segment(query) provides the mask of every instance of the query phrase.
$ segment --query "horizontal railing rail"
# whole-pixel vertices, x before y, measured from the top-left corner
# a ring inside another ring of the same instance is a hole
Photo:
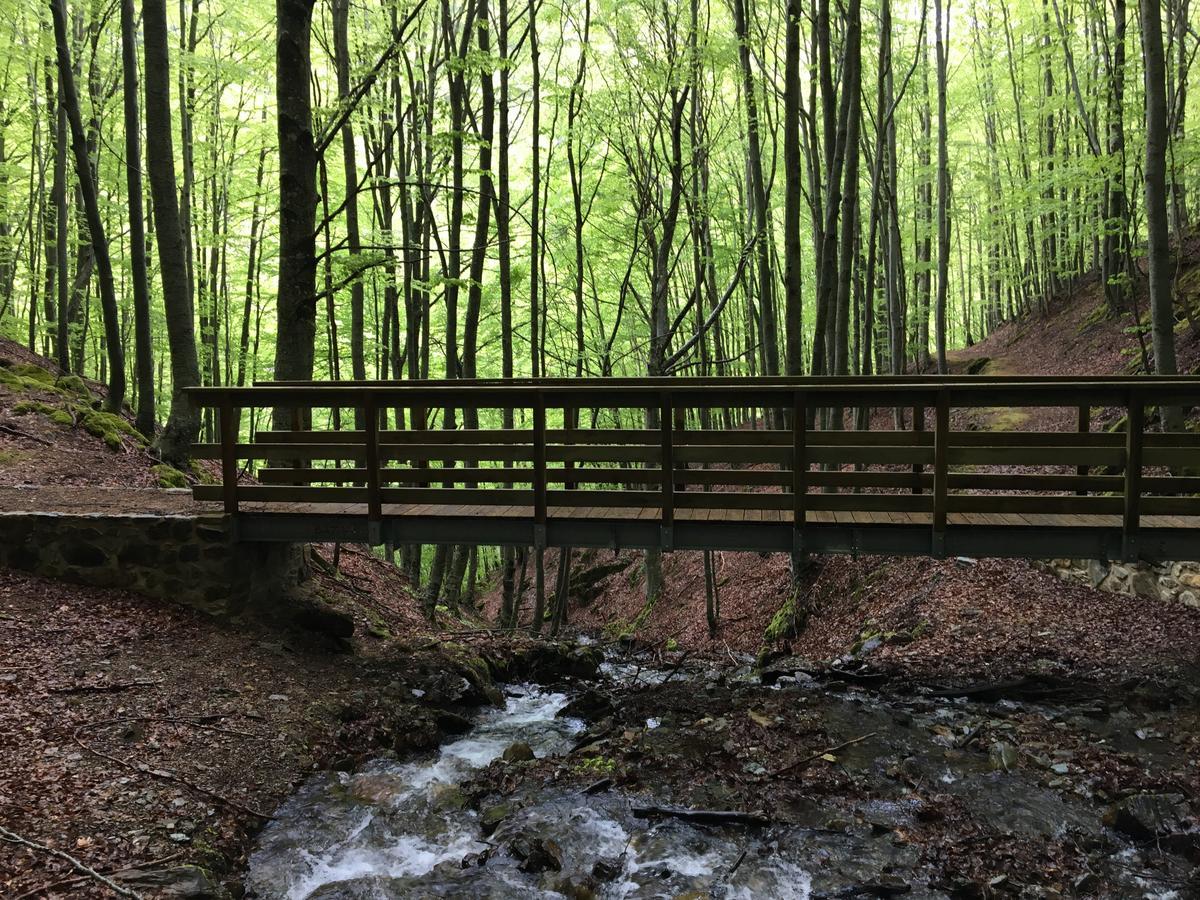
[[[556,514],[623,509],[630,515],[659,521],[667,548],[678,513],[690,520],[768,521],[793,525],[796,548],[803,548],[805,529],[832,520],[929,526],[931,553],[939,556],[953,515],[1045,517],[1051,526],[1073,524],[1064,517],[1108,516],[1119,522],[1125,554],[1134,555],[1143,516],[1200,516],[1200,433],[1147,431],[1146,408],[1200,405],[1200,377],[1069,377],[957,376],[860,379],[845,378],[647,379],[421,382],[259,383],[252,387],[190,388],[192,402],[219,410],[218,441],[196,446],[196,456],[221,460],[222,483],[195,487],[197,499],[222,501],[227,513],[236,514],[243,503],[338,505],[361,508],[371,521],[426,505],[526,508],[537,530]],[[985,408],[1014,411],[1040,407],[1072,408],[1072,428],[1053,431],[1025,429],[1015,414],[1016,427],[985,431],[955,412]],[[909,427],[816,430],[815,419],[842,423],[841,409],[902,410]],[[757,408],[774,427],[714,428],[711,410]],[[243,410],[266,410],[272,424],[243,435]],[[1114,410],[1121,427],[1104,432],[1090,428],[1096,408]],[[480,428],[445,428],[447,414],[472,411]],[[358,427],[333,428],[333,411],[355,410],[341,420]],[[501,411],[511,411],[512,427],[504,427]],[[586,419],[597,427],[574,427]]]

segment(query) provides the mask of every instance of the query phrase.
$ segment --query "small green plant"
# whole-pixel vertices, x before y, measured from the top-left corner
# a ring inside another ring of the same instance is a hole
[[[603,756],[594,756],[583,759],[577,766],[577,771],[585,774],[601,776],[610,776],[616,773],[618,765],[615,759]]]

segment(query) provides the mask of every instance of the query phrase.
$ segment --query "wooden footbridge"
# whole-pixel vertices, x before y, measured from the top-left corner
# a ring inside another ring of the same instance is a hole
[[[1200,407],[1200,378],[977,377],[688,379],[291,383],[190,390],[192,402],[218,410],[219,443],[198,445],[197,456],[220,460],[224,483],[195,487],[196,499],[221,502],[242,540],[329,541],[727,550],[991,557],[1200,559],[1200,432],[1162,433],[1154,424],[1158,406]],[[1060,430],[1021,430],[1029,410],[1037,407],[1062,409]],[[815,422],[844,422],[843,411],[870,410],[871,430],[816,429]],[[1091,425],[1102,415],[1121,427],[1104,431]],[[1015,427],[980,427],[979,418]]]

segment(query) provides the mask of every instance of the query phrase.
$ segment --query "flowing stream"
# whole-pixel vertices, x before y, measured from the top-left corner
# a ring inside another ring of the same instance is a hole
[[[457,785],[500,756],[513,741],[526,741],[538,756],[563,752],[583,727],[580,721],[556,716],[569,697],[524,685],[510,688],[505,708],[484,712],[470,734],[444,746],[433,758],[403,763],[380,760],[356,774],[326,773],[313,778],[277,812],[277,818],[265,828],[250,866],[247,888],[261,898],[411,898],[428,897],[487,898],[561,897],[586,881],[594,884],[595,895],[607,898],[686,897],[808,899],[812,881],[799,860],[775,843],[763,844],[736,830],[698,828],[676,821],[647,822],[631,817],[628,801],[615,794],[594,797],[551,791],[504,819],[493,835],[484,839],[478,812],[467,808]],[[500,853],[480,865],[463,866],[464,860],[517,839],[535,843],[549,837],[561,850],[561,871],[522,872],[519,859]],[[596,869],[604,874],[602,883],[590,875]]]
[[[948,897],[932,885],[919,851],[891,834],[914,827],[916,808],[893,771],[956,798],[977,820],[1015,837],[1033,840],[1064,835],[1110,848],[1093,859],[1099,887],[1115,886],[1116,894],[1082,894],[1179,900],[1186,866],[1167,876],[1146,874],[1150,853],[1104,828],[1096,803],[1077,792],[1050,790],[1025,768],[999,771],[988,753],[954,751],[955,742],[982,721],[1021,709],[1086,730],[1096,742],[1136,751],[1151,764],[1166,763],[1173,751],[1167,714],[1118,707],[1102,717],[1088,707],[972,703],[923,697],[885,699],[851,690],[835,692],[797,678],[782,678],[772,686],[749,686],[749,669],[731,674],[751,696],[782,689],[796,703],[819,707],[825,727],[836,734],[878,733],[881,745],[854,744],[839,752],[839,764],[858,774],[867,790],[851,800],[856,826],[838,824],[842,811],[815,799],[803,825],[778,824],[768,828],[694,826],[675,818],[638,819],[631,806],[654,801],[643,794],[635,800],[615,788],[593,794],[535,778],[521,779],[511,797],[498,805],[473,809],[461,786],[520,741],[538,757],[565,755],[584,729],[584,722],[561,715],[571,697],[530,685],[508,686],[505,706],[480,713],[469,733],[423,758],[402,762],[382,758],[353,774],[329,772],[316,775],[282,806],[262,833],[248,869],[248,896],[265,900],[375,900],[385,898],[625,898],[799,900],[859,896]],[[661,683],[668,673],[610,659],[601,667],[604,681],[630,689]],[[671,738],[670,710],[645,722],[647,747],[685,753]],[[705,674],[686,675],[702,693]],[[736,784],[730,783],[731,808],[738,808]]]

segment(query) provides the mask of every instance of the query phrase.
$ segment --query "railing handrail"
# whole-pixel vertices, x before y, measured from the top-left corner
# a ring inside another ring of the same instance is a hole
[[[1151,404],[1200,404],[1200,376],[1123,376],[1084,379],[1028,376],[952,376],[902,380],[864,378],[842,381],[745,379],[690,381],[669,378],[628,380],[574,379],[545,382],[469,381],[389,382],[355,381],[185,388],[185,392],[197,405],[215,407],[228,403],[238,407],[295,406],[358,406],[370,399],[379,406],[407,406],[439,403],[473,408],[530,407],[538,396],[549,406],[636,407],[653,404],[663,390],[669,389],[680,406],[757,405],[789,406],[796,391],[814,397],[814,405],[865,405],[887,407],[923,400],[932,407],[942,389],[951,389],[955,406],[996,405],[1023,406],[1077,406],[1082,403],[1122,405],[1129,390],[1137,388]]]

